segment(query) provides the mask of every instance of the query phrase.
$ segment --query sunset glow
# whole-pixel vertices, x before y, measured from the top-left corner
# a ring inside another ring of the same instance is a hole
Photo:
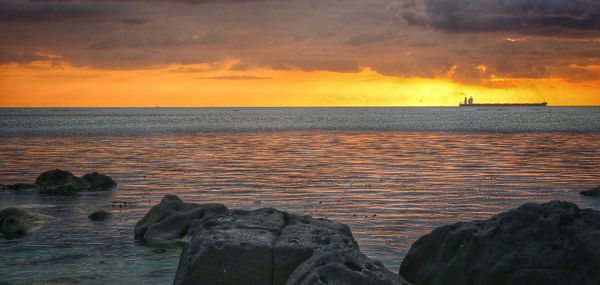
[[[577,105],[600,105],[600,38],[597,5],[581,2],[542,1],[530,6],[527,0],[500,2],[423,0],[409,1],[385,0],[341,2],[336,0],[304,1],[251,0],[221,1],[188,0],[180,1],[0,0],[0,107],[133,106],[455,106],[466,96],[473,96],[476,102],[548,102],[550,106]]]
[[[0,105],[4,107],[22,106],[31,107],[67,107],[84,106],[88,107],[109,106],[114,107],[137,106],[151,107],[196,106],[454,106],[466,96],[472,96],[480,102],[509,101],[524,102],[548,101],[552,105],[600,105],[600,97],[595,93],[600,87],[600,80],[573,82],[560,78],[526,79],[503,78],[494,76],[476,83],[461,83],[453,81],[451,77],[428,78],[385,76],[367,67],[358,72],[342,72],[287,70],[277,70],[261,68],[238,72],[228,70],[234,61],[224,62],[216,67],[201,64],[195,65],[173,65],[131,70],[108,70],[39,61],[25,65],[11,64],[3,65],[0,70]],[[584,67],[573,65],[572,69],[585,69],[598,72],[598,66]],[[480,65],[476,69],[484,73],[487,67]]]

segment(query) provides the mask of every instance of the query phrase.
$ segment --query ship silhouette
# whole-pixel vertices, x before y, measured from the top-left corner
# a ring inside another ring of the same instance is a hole
[[[459,103],[459,107],[544,107],[548,105],[548,103],[546,102],[534,103],[474,103],[474,101],[473,97],[468,97],[470,98],[465,97],[463,102]]]

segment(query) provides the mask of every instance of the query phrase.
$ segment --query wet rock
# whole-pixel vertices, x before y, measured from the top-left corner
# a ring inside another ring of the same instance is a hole
[[[108,219],[112,217],[112,213],[105,211],[101,209],[97,209],[99,210],[96,210],[91,214],[87,217],[91,220],[96,221],[102,221]]]
[[[592,189],[580,192],[581,195],[586,196],[596,197],[600,197],[600,186],[593,188]]]
[[[40,214],[30,212],[26,210],[18,208],[7,208],[0,211],[0,233],[8,238],[17,238],[23,236],[36,227],[48,221],[53,219],[52,217]]]
[[[135,225],[134,232],[135,239],[146,244],[152,246],[170,246],[180,244],[184,244],[190,240],[193,232],[206,221],[214,217],[225,215],[229,213],[228,208],[221,204],[203,204],[185,203],[175,195],[167,195],[161,200],[160,204],[156,205]]]
[[[36,281],[28,283],[25,284],[29,285],[71,285],[84,284],[79,280],[74,278],[68,277],[60,277],[62,278],[57,278],[49,280],[41,281]]]
[[[87,186],[85,182],[81,179],[73,175],[71,172],[58,169],[50,170],[43,173],[36,178],[35,184],[39,186],[39,192],[43,194],[58,195],[68,195],[70,196],[75,195],[79,192],[86,190]]]
[[[415,242],[402,263],[399,274],[414,284],[511,284],[600,284],[600,211],[588,209],[580,209],[573,203],[555,201],[543,204],[528,203],[485,221],[462,222],[438,228]]]
[[[358,250],[358,246],[352,235],[350,228],[346,225],[325,220],[314,219],[308,216],[302,216],[286,213],[287,222],[283,228],[273,247],[274,255],[274,284],[284,284],[295,269],[302,263],[307,260],[317,252],[324,250],[344,251],[353,250]]]
[[[371,260],[357,250],[351,251],[324,251],[314,255],[296,269],[287,281],[286,285],[304,285],[323,284],[336,285],[359,284],[388,285],[410,285],[404,279],[386,269],[380,262]]]
[[[88,173],[80,178],[86,183],[87,187],[86,191],[107,191],[116,188],[117,184],[112,178],[106,175],[96,172]]]
[[[313,256],[324,251],[341,252],[358,250],[358,246],[353,238],[349,228],[345,225],[329,221],[291,214],[270,208],[251,211],[234,210],[228,215],[208,220],[195,231],[192,239],[182,252],[174,284],[285,284],[294,270]]]
[[[17,184],[12,184],[6,185],[0,184],[0,190],[10,190],[19,192],[23,191],[37,191],[39,187],[35,184],[27,183],[15,183]]]

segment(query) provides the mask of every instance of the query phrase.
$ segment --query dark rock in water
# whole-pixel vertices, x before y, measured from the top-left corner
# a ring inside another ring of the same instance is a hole
[[[99,210],[96,210],[91,214],[87,217],[91,220],[96,221],[102,221],[112,217],[112,214],[109,212],[105,211],[101,209],[97,209]]]
[[[25,284],[27,285],[71,285],[84,284],[79,280],[74,278],[66,277],[60,277],[62,278],[57,278],[49,280],[41,281],[36,281],[28,283]]]
[[[359,256],[357,245],[348,226],[330,221],[292,214],[268,208],[251,211],[233,210],[230,214],[207,220],[194,231],[192,239],[182,252],[174,283],[179,285],[188,284],[286,284],[290,276],[299,266],[316,255],[329,252],[343,256],[345,252],[353,252],[354,256]],[[382,280],[400,280],[399,277],[388,271],[382,266],[372,269],[373,276],[365,272],[363,281],[373,281],[382,276]],[[371,262],[366,256],[360,256],[365,264]],[[403,284],[391,282],[385,283],[360,283],[363,284]],[[340,270],[339,274],[347,273]],[[304,276],[304,270],[300,277]]]
[[[600,186],[593,188],[592,189],[580,192],[581,195],[586,196],[596,197],[600,197]]]
[[[116,187],[117,183],[110,177],[106,175],[96,172],[92,172],[94,173],[90,173],[83,175],[82,179],[87,185],[87,191],[105,191],[110,190]]]
[[[588,209],[580,209],[573,203],[555,201],[542,204],[529,203],[484,221],[463,222],[438,228],[416,241],[403,261],[399,273],[410,282],[421,285],[434,284],[510,284],[514,285],[527,284],[600,284],[600,226],[600,211]]]
[[[0,190],[4,190],[21,191],[36,191],[38,190],[38,186],[36,184],[26,183],[18,183],[14,184],[6,185],[0,184]]]
[[[60,195],[75,195],[79,192],[86,190],[87,186],[85,182],[81,179],[73,175],[71,172],[58,169],[50,170],[43,173],[37,178],[35,182],[40,188],[39,192],[43,194]]]
[[[15,237],[19,237],[24,235],[34,226],[34,221],[27,211],[17,208],[7,208],[0,211],[0,233],[10,238]]]
[[[387,270],[380,262],[371,260],[363,254],[356,250],[352,251],[325,251],[314,255],[296,269],[287,281],[286,285],[304,285],[323,284],[336,285],[359,284],[398,285],[408,285],[410,284],[399,276]]]
[[[159,204],[155,206],[135,225],[134,232],[135,239],[151,246],[167,246],[183,244],[190,240],[193,232],[204,222],[214,217],[226,215],[230,212],[227,207],[221,204],[203,204],[185,203],[175,195],[166,195]]]
[[[20,237],[26,234],[30,231],[35,227],[49,220],[53,219],[52,217],[40,214],[34,213],[29,212],[23,209],[17,208],[7,208],[0,211],[0,233],[9,238],[15,238]]]
[[[381,263],[373,261],[361,254],[348,226],[322,219],[315,219],[308,216],[301,216],[268,208],[251,211],[237,210],[229,210],[222,204],[197,204],[185,203],[176,196],[167,195],[136,224],[134,237],[151,245],[169,245],[189,241],[182,252],[174,284],[201,284],[205,285],[222,284],[311,284],[311,280],[316,276],[323,280],[329,278],[329,284],[405,284],[402,278],[388,271]],[[293,272],[294,279],[290,278]]]

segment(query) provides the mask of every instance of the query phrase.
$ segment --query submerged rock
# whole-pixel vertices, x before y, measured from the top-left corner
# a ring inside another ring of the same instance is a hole
[[[600,211],[588,209],[580,209],[573,203],[554,201],[546,204],[529,203],[484,221],[463,222],[441,227],[422,237],[414,243],[401,265],[400,274],[415,284],[517,284],[600,284]]]
[[[26,234],[34,228],[45,222],[53,219],[52,217],[40,214],[29,212],[23,209],[17,208],[7,208],[0,211],[0,233],[9,238],[15,238],[20,237]]]
[[[39,192],[43,194],[60,195],[75,195],[79,192],[86,190],[87,186],[85,182],[81,179],[73,175],[71,172],[58,169],[47,171],[38,176],[35,182],[40,188]]]
[[[367,282],[355,284],[402,284],[400,277],[388,271],[380,263],[374,262],[358,252],[358,246],[348,226],[326,220],[297,215],[270,208],[265,208],[252,211],[233,210],[226,214],[202,220],[193,231],[189,230],[193,236],[182,252],[174,283],[179,285],[188,284],[258,284],[309,284],[303,280],[311,274],[325,274],[335,280],[334,275],[345,280],[342,276],[348,273],[332,264],[327,273],[316,268],[321,261],[298,267],[315,256],[321,256],[324,252],[354,260],[366,268],[364,272],[356,273],[349,280],[358,280]],[[293,271],[303,268],[293,281],[288,281]],[[184,203],[174,196],[166,196],[178,203]],[[335,259],[343,264],[343,259]]]
[[[106,175],[96,172],[92,172],[94,173],[89,173],[84,175],[81,179],[87,184],[87,191],[105,191],[110,190],[116,187],[117,183],[110,177]]]
[[[135,239],[148,245],[155,246],[167,246],[183,244],[190,240],[192,234],[203,222],[217,216],[222,216],[229,213],[228,208],[221,204],[203,204],[185,203],[175,195],[166,195],[159,204],[155,206],[135,225],[134,232]]]
[[[335,285],[358,284],[397,285],[410,285],[401,277],[387,270],[380,262],[371,260],[363,254],[356,250],[352,251],[325,251],[314,255],[296,269],[287,281],[286,285],[303,285],[324,284]]]
[[[600,197],[600,186],[593,188],[592,189],[580,192],[581,195],[586,196],[596,197]]]
[[[87,217],[91,220],[96,221],[102,221],[108,219],[112,217],[112,213],[105,211],[101,209],[97,209],[99,210],[96,210],[91,214]]]
[[[14,183],[16,184],[12,184],[6,185],[0,184],[0,190],[10,190],[19,192],[22,191],[37,191],[39,187],[35,184],[27,183]]]

